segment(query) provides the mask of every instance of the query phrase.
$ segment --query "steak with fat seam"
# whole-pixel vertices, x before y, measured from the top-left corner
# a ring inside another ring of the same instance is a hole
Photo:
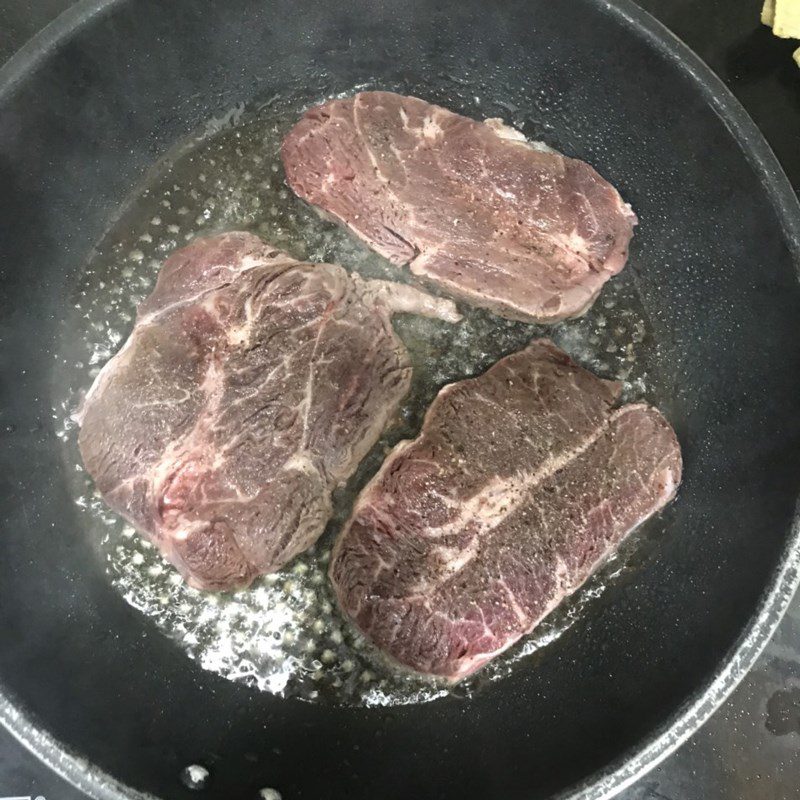
[[[360,496],[351,517],[335,545],[329,572],[341,607],[370,641],[395,661],[415,671],[456,681],[470,674],[529,632],[568,595],[577,589],[630,531],[673,499],[681,478],[681,454],[673,429],[656,409],[641,403],[614,409],[620,387],[579,367],[549,341],[541,340],[497,363],[482,376],[446,386],[430,406],[419,438],[398,444]]]

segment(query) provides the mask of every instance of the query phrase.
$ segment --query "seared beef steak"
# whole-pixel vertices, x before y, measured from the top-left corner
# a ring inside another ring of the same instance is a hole
[[[475,121],[418,99],[387,92],[363,92],[354,97],[334,100],[309,110],[284,140],[282,152],[288,184],[298,195],[347,226],[375,250],[397,265],[409,263],[412,272],[460,298],[514,320],[551,322],[579,315],[591,305],[606,281],[624,267],[636,217],[617,191],[588,164],[528,143],[520,133],[497,120]]]
[[[579,367],[549,341],[541,340],[497,363],[482,376],[446,386],[431,405],[419,438],[398,445],[360,496],[351,517],[335,546],[329,571],[341,606],[367,638],[398,662],[419,672],[457,680],[470,674],[526,634],[564,598],[576,589],[633,528],[672,500],[681,478],[681,454],[674,432],[658,410],[641,403],[612,409],[620,389]]]
[[[84,462],[106,502],[149,536],[195,588],[224,589],[248,585],[256,575],[276,569],[317,540],[330,516],[332,488],[347,479],[381,433],[408,389],[411,371],[406,350],[389,323],[392,312],[407,311],[456,320],[454,305],[405,286],[361,279],[336,265],[300,263],[248,233],[231,233],[198,240],[171,256],[162,267],[155,290],[140,307],[135,327],[124,347],[101,371],[82,406],[79,443]]]

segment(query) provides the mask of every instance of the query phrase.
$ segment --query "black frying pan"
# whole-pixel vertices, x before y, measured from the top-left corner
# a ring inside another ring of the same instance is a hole
[[[119,0],[80,3],[0,71],[0,264],[2,268],[2,405],[0,585],[0,714],[6,725],[46,760],[96,798],[191,796],[177,776],[188,763],[204,763],[212,773],[202,797],[236,800],[273,785],[285,798],[607,798],[673,749],[704,721],[730,691],[766,642],[799,579],[795,501],[800,483],[800,290],[795,269],[800,243],[800,208],[774,157],[745,113],[702,63],[628,0],[407,2],[286,0]],[[534,664],[465,698],[388,710],[317,705],[276,698],[203,671],[113,590],[71,499],[53,421],[53,367],[61,322],[90,252],[134,184],[165,149],[223,109],[290,90],[315,99],[374,77],[436,101],[444,76],[455,75],[484,99],[482,108],[455,109],[491,115],[510,105],[524,110],[533,135],[546,128],[550,144],[593,163],[619,187],[641,217],[628,270],[653,331],[661,404],[682,438],[686,468],[684,487],[651,551]]]

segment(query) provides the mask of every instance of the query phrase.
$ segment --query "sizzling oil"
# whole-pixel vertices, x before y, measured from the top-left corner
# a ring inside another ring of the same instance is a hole
[[[634,263],[606,287],[600,299],[585,317],[546,328],[502,320],[486,312],[463,306],[464,320],[457,326],[413,316],[395,316],[394,325],[410,352],[414,370],[413,385],[396,422],[366,458],[349,484],[335,493],[335,514],[318,544],[277,573],[260,578],[249,590],[230,594],[201,593],[188,587],[152,545],[105,507],[81,465],[71,413],[103,365],[119,347],[131,329],[137,304],[151,291],[164,257],[196,236],[226,230],[249,229],[300,259],[338,263],[365,276],[408,282],[408,273],[395,269],[341,229],[321,219],[286,188],[279,153],[281,139],[298,117],[304,104],[273,99],[250,114],[238,106],[163,159],[133,193],[91,259],[71,300],[72,310],[64,325],[58,382],[63,394],[54,412],[63,423],[60,432],[76,502],[82,512],[86,531],[97,543],[110,580],[126,601],[146,615],[201,667],[269,692],[320,702],[393,705],[431,701],[452,692],[468,694],[516,669],[531,668],[531,655],[550,643],[587,612],[625,562],[630,544],[523,641],[455,689],[400,672],[385,664],[338,612],[326,574],[331,545],[357,494],[395,443],[418,433],[425,410],[442,385],[482,372],[496,360],[545,334],[597,375],[623,381],[625,399],[641,398],[658,382],[647,371],[654,344],[636,291]]]

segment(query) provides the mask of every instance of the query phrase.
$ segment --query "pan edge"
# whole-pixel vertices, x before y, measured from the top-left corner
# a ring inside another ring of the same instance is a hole
[[[605,769],[594,773],[581,783],[556,796],[552,800],[610,800],[661,763],[704,725],[734,691],[769,643],[800,586],[800,498],[782,556],[751,620],[718,668],[717,674],[641,746]],[[730,132],[760,177],[776,211],[800,281],[800,201],[774,152],[745,108],[722,80],[693,50],[658,20],[631,0],[598,0],[608,13],[618,16],[622,24],[636,30],[691,77]]]

